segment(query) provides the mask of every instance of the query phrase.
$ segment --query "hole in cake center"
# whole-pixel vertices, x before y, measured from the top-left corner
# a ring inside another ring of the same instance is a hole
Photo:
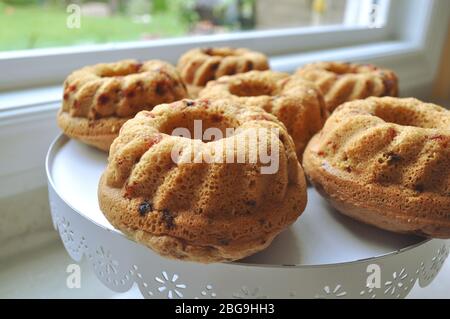
[[[357,74],[359,73],[357,69],[353,68],[349,65],[333,65],[328,67],[324,70],[337,74],[338,75],[353,74]]]
[[[103,70],[100,71],[99,76],[103,78],[113,77],[126,76],[128,75],[140,73],[142,65],[140,64],[134,64],[136,65],[127,66],[116,68],[107,68]]]
[[[362,74],[369,73],[379,70],[376,66],[369,64],[356,65],[352,64],[334,64],[326,67],[325,66],[325,70],[333,73],[337,75],[354,74]]]
[[[396,105],[384,106],[386,105],[379,105],[376,109],[374,115],[380,118],[386,122],[395,124],[403,126],[408,126],[422,128],[439,128],[434,118],[430,117],[427,113]]]
[[[206,114],[201,114],[203,115],[186,113],[182,114],[176,118],[171,119],[170,122],[165,125],[160,129],[161,133],[170,135],[181,136],[187,138],[200,140],[205,143],[214,142],[231,136],[238,125],[237,121],[227,117],[220,113]]]
[[[210,56],[225,57],[230,56],[234,56],[236,55],[233,51],[221,49],[216,49],[208,48],[203,50],[204,53]]]
[[[229,88],[230,93],[237,96],[242,97],[250,97],[265,96],[269,96],[273,95],[274,89],[269,83],[257,82],[253,82],[251,83],[243,81],[238,83],[232,83]]]

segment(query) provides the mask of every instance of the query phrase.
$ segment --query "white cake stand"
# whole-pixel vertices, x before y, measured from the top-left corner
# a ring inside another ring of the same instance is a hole
[[[101,282],[116,292],[126,292],[136,283],[145,298],[399,298],[406,297],[417,281],[424,288],[435,278],[449,254],[449,242],[442,240],[425,240],[417,237],[392,234],[354,221],[335,212],[312,188],[308,190],[308,207],[296,223],[278,237],[268,249],[239,262],[206,265],[172,260],[161,257],[149,249],[128,239],[108,222],[99,209],[97,199],[97,183],[107,163],[106,154],[60,135],[50,147],[46,162],[52,218],[67,251],[75,261],[87,258]],[[377,283],[379,278],[379,286],[370,288],[368,283]]]

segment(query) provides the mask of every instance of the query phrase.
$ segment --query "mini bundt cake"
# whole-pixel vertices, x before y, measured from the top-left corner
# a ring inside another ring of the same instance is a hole
[[[300,161],[304,150],[309,141],[323,126],[328,115],[323,97],[318,88],[313,83],[296,76],[290,76],[286,73],[271,71],[251,71],[251,72],[230,76],[225,76],[220,78],[216,81],[209,82],[206,88],[200,92],[200,97],[204,98],[219,99],[230,99],[236,103],[248,107],[252,107],[257,106],[274,115],[285,125],[295,144],[297,155]]]
[[[166,62],[154,60],[143,63],[133,60],[125,60],[119,62],[89,66],[73,72],[66,80],[64,84],[64,93],[62,107],[58,114],[58,124],[66,135],[103,150],[108,151],[113,140],[117,137],[120,127],[137,113],[142,110],[150,110],[156,105],[163,103],[172,102],[187,97],[187,91],[175,68]]]
[[[354,64],[338,62],[317,62],[305,66],[299,69],[296,74],[317,84],[324,95],[328,110],[331,113],[340,105],[346,102],[371,97],[378,97],[389,96],[394,97],[398,96],[398,80],[396,75],[393,71],[386,69],[382,69],[370,64]]]
[[[450,238],[450,111],[436,105],[423,103],[415,99],[402,99],[386,97],[349,102],[339,107],[327,121],[322,131],[311,140],[304,154],[304,169],[313,185],[337,210],[355,219],[393,232],[418,234],[429,237]]]
[[[144,244],[163,256],[178,259],[206,263],[237,260],[266,248],[277,234],[295,221],[304,210],[306,203],[306,185],[302,168],[298,162],[292,140],[281,123],[273,116],[259,109],[241,108],[228,101],[184,100],[169,104],[159,105],[151,111],[142,111],[122,127],[119,137],[112,143],[107,169],[101,178],[98,191],[100,208],[110,222],[133,240]],[[267,161],[258,158],[258,150],[267,148],[269,143],[273,148],[271,154],[277,156],[278,168],[270,172],[264,172],[263,168],[268,166]],[[212,127],[224,132],[234,127],[236,133],[212,140],[208,132]],[[204,130],[203,137],[194,131],[200,119]],[[193,139],[173,131],[181,128],[194,135]],[[251,135],[256,133],[257,139],[250,142]]]
[[[253,70],[265,70],[269,69],[269,63],[267,57],[261,53],[242,48],[237,49],[224,47],[225,48],[216,48],[194,49],[187,52],[180,58],[177,66],[183,80],[187,87],[192,98],[196,98],[201,89],[210,81],[225,75],[232,75],[247,72]]]

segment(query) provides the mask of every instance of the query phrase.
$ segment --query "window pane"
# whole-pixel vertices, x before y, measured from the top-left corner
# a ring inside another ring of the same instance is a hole
[[[216,0],[108,0],[85,1],[33,0],[0,0],[0,51],[33,49],[38,48],[149,40],[162,38],[235,32],[245,30],[259,30],[316,25],[345,24],[361,24],[361,21],[369,21],[379,3],[386,0]]]

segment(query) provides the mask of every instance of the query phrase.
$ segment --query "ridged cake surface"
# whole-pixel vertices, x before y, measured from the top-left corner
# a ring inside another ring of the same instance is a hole
[[[247,107],[259,107],[276,116],[285,125],[295,144],[297,155],[300,161],[304,150],[309,141],[323,126],[328,115],[324,100],[320,91],[314,83],[305,80],[297,76],[291,76],[286,73],[271,71],[252,71],[246,73],[222,77],[215,81],[209,82],[206,88],[200,92],[200,97],[204,98],[219,99],[229,99],[240,105]]]
[[[334,111],[338,106],[345,102],[372,97],[380,97],[389,96],[394,97],[398,96],[398,80],[396,74],[391,70],[380,68],[371,64],[357,64],[337,62],[317,62],[305,66],[299,69],[296,74],[317,84],[324,95],[327,106],[330,113]]]
[[[282,124],[273,116],[257,108],[252,109],[242,108],[230,102],[201,100],[183,100],[175,103],[157,106],[151,112],[143,111],[123,126],[120,134],[111,147],[108,166],[100,181],[99,190],[99,201],[101,209],[110,222],[133,239],[146,245],[165,257],[208,263],[240,259],[263,249],[269,245],[274,237],[297,219],[306,206],[306,188],[303,171],[297,159],[293,142]],[[238,133],[213,141],[171,135],[175,128],[187,128],[190,132],[195,131],[194,120],[202,120],[203,130],[214,127],[224,131],[228,128],[239,128]],[[260,145],[276,145],[273,151],[279,154],[279,169],[269,174],[262,174],[261,167],[268,165],[259,160],[253,162],[249,160],[257,153]],[[208,154],[216,156],[214,161],[174,161],[172,153],[182,159],[193,159],[192,148],[197,156]],[[241,143],[247,140],[255,129],[268,133],[266,137],[259,137],[257,143]],[[245,160],[240,162],[229,160],[228,154],[237,154],[240,147],[245,155]],[[279,130],[280,134],[273,135],[272,129]],[[224,152],[225,148],[232,153]]]
[[[155,105],[175,101],[187,97],[187,91],[175,68],[166,62],[154,60],[141,63],[134,60],[125,60],[113,63],[107,63],[88,66],[76,71],[69,75],[64,84],[64,93],[62,106],[58,115],[58,124],[68,136],[75,138],[104,150],[108,150],[112,141],[117,135],[122,124],[141,110],[151,110]]]
[[[210,81],[217,79],[222,76],[227,75],[232,75],[246,72],[254,70],[265,70],[269,69],[269,63],[267,58],[264,54],[243,48],[232,48],[225,47],[221,48],[199,48],[188,51],[180,58],[177,66],[183,80],[187,86],[192,98],[197,97],[199,92]]]
[[[354,218],[387,230],[403,233],[411,233],[433,237],[450,238],[450,111],[436,105],[424,103],[415,99],[402,99],[386,97],[349,102],[339,107],[331,116],[321,132],[312,139],[304,154],[304,168],[310,180],[321,193],[341,212]]]

